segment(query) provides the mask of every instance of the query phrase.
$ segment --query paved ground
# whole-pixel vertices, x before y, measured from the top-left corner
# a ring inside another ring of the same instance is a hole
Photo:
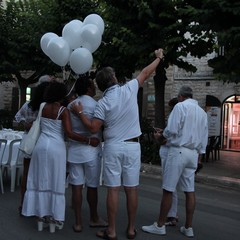
[[[203,162],[204,166],[200,173],[195,177],[198,184],[198,194],[201,200],[198,204],[195,221],[196,227],[196,239],[212,239],[225,240],[227,235],[231,237],[228,239],[239,239],[235,237],[239,228],[239,200],[240,178],[240,152],[229,152],[221,151],[220,160],[212,162]],[[20,190],[18,186],[13,194],[10,191],[10,184],[6,183],[5,193],[0,195],[0,240],[40,240],[44,239],[53,240],[59,240],[96,239],[95,232],[99,229],[92,229],[88,227],[88,208],[85,200],[83,206],[84,232],[81,234],[77,234],[72,231],[72,226],[74,215],[70,205],[71,201],[71,188],[66,189],[66,221],[63,231],[58,231],[54,234],[49,233],[47,229],[42,232],[36,232],[36,221],[31,218],[20,218],[17,213],[17,209],[19,202]],[[159,201],[161,194],[159,187],[159,182],[149,178],[150,177],[161,178],[160,167],[158,166],[147,165],[143,164],[142,168],[140,190],[140,202],[145,204],[139,206],[139,216],[137,220],[138,229],[143,223],[150,223],[154,217],[158,213]],[[156,235],[149,235],[139,230],[137,239],[142,240],[168,239],[175,240],[187,239],[179,233],[178,228],[169,230],[167,237],[160,237]],[[121,191],[120,197],[119,218],[118,228],[119,240],[126,239],[124,236],[124,228],[126,225],[126,216],[124,195]],[[101,187],[99,199],[99,206],[105,206],[106,187]],[[205,197],[209,190],[205,190],[205,196],[202,192],[206,184],[212,189],[214,197],[213,201]],[[184,216],[184,199],[180,193],[179,207],[179,212]],[[106,212],[105,207],[100,207],[99,211],[100,215],[106,218]],[[224,228],[224,232],[210,231],[211,227],[213,229],[220,229]],[[225,193],[226,199],[220,199]],[[150,179],[149,184],[146,183],[147,179]],[[228,188],[222,191],[221,187]],[[148,178],[143,179],[145,174]],[[203,209],[206,213],[202,212]]]
[[[197,182],[211,185],[215,186],[231,188],[240,190],[240,152],[220,151],[220,159],[215,161],[210,158],[208,162],[203,162],[203,167],[196,177]],[[145,164],[143,164],[142,167],[143,174],[161,178],[161,170],[160,166]]]

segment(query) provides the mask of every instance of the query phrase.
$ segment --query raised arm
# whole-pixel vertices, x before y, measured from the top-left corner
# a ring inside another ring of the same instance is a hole
[[[160,48],[160,49],[155,50],[155,53],[156,59],[151,63],[143,69],[142,70],[138,76],[137,75],[138,82],[139,80],[139,85],[142,86],[145,80],[147,80],[150,76],[155,70],[160,62],[161,60],[162,62],[163,56],[163,49]]]

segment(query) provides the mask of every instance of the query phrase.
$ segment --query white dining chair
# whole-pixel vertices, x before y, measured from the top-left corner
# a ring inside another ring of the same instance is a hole
[[[11,186],[10,191],[13,192],[15,191],[16,179],[17,176],[17,185],[19,185],[20,179],[21,174],[22,176],[23,166],[23,162],[20,156],[21,156],[20,152],[19,147],[21,140],[22,139],[15,139],[10,142],[9,149],[8,161],[6,163],[2,164],[2,170],[3,176],[5,172],[7,176],[8,172],[10,172],[11,176]]]
[[[4,153],[6,148],[7,142],[7,140],[5,139],[0,139],[0,184],[2,195],[4,192],[3,182],[2,167],[2,162]]]

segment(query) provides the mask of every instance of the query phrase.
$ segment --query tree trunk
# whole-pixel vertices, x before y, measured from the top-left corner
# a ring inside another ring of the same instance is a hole
[[[26,101],[26,91],[29,84],[32,84],[38,81],[39,75],[39,74],[35,72],[30,76],[27,78],[23,78],[20,73],[16,73],[15,75],[17,79],[19,87],[19,109]]]
[[[27,79],[22,78],[20,74],[16,74],[17,79],[19,88],[19,108],[21,108],[21,107],[26,101],[26,90],[28,85],[29,85],[28,81],[25,80]]]
[[[163,129],[164,127],[165,129],[165,102],[164,98],[165,94],[165,84],[167,79],[166,74],[166,72],[163,64],[160,63],[157,68],[156,70],[156,74],[154,77],[155,95],[155,126]]]

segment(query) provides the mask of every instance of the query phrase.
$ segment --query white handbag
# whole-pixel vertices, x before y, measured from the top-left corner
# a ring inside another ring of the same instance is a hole
[[[36,119],[33,123],[32,126],[27,134],[28,135],[25,135],[20,144],[20,145],[19,149],[29,155],[31,155],[35,146],[40,135],[40,119],[42,114],[42,110],[44,106],[47,103],[43,102],[45,103],[41,103],[37,118]]]

